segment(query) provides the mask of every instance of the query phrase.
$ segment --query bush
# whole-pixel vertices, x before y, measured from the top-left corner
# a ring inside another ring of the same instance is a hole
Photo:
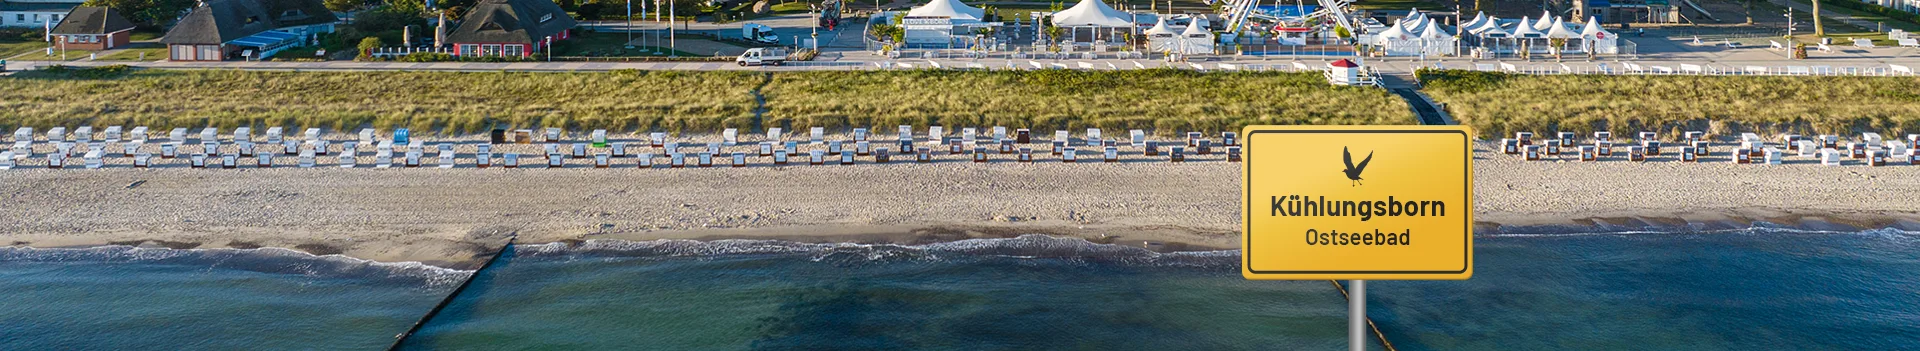
[[[444,62],[457,60],[451,54],[427,52],[416,52],[399,58],[398,61],[405,62]]]

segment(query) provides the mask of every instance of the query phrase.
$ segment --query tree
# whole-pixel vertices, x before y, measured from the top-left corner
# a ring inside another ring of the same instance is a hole
[[[357,47],[360,52],[359,58],[367,58],[371,57],[371,52],[375,49],[383,47],[383,41],[379,38],[370,36],[361,40]]]
[[[605,5],[596,2],[579,5],[576,11],[577,16],[577,20],[590,21],[602,19],[605,8]]]
[[[1824,30],[1822,23],[1820,12],[1821,6],[1821,0],[1812,0],[1812,14],[1813,18],[1814,34],[1816,38],[1824,37]]]
[[[196,4],[196,0],[86,0],[82,6],[105,7],[112,8],[119,11],[129,20],[140,26],[153,27],[163,27],[193,8]]]
[[[323,2],[328,10],[338,12],[348,12],[358,8],[364,3],[359,0],[324,0]]]

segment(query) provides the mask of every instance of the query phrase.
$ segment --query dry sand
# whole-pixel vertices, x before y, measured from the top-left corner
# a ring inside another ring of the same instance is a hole
[[[769,160],[750,156],[751,168],[635,169],[631,159],[618,161],[616,169],[592,169],[590,160],[572,159],[567,169],[473,169],[471,155],[463,154],[459,169],[369,169],[370,152],[362,152],[362,168],[339,169],[326,157],[316,169],[293,168],[284,157],[276,169],[189,169],[180,158],[159,169],[131,169],[121,162],[101,170],[22,168],[1,172],[0,244],[52,247],[121,244],[197,248],[273,246],[386,261],[419,261],[451,267],[472,267],[476,257],[516,234],[522,244],[589,239],[758,238],[821,242],[916,243],[1037,233],[1083,237],[1093,241],[1179,250],[1237,248],[1240,167],[1215,155],[1184,163],[1145,160],[1132,147],[1125,163],[1097,163],[1098,154],[1082,151],[1082,163],[1064,164],[1040,151],[1038,164],[1022,164],[997,153],[988,164],[967,163],[962,156],[943,155],[933,164],[895,163],[816,166],[767,166]],[[1476,218],[1481,233],[1556,230],[1564,225],[1675,226],[1701,228],[1744,227],[1758,221],[1804,226],[1920,228],[1920,167],[1819,166],[1802,159],[1780,166],[1730,165],[1720,156],[1692,165],[1664,157],[1647,162],[1528,162],[1484,150],[1476,154]],[[519,144],[508,149],[531,154],[537,148]]]

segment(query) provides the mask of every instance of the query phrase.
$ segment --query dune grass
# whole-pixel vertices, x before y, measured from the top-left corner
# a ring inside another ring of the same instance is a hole
[[[316,127],[345,131],[366,127],[385,129],[407,127],[421,134],[474,134],[493,127],[519,128],[560,127],[576,130],[607,129],[618,132],[658,131],[707,134],[728,127],[751,131],[777,126],[797,130],[818,126],[838,131],[860,126],[888,130],[897,125],[1004,126],[1046,131],[1056,128],[1152,129],[1159,133],[1235,130],[1245,124],[1414,124],[1405,103],[1377,89],[1331,88],[1318,75],[1273,73],[1200,73],[1166,70],[1127,72],[738,72],[626,71],[582,73],[294,72],[137,70],[122,67],[31,71],[0,79],[0,129],[124,125],[156,128],[253,126]],[[763,120],[755,120],[755,88],[763,92],[768,109]]]
[[[1639,131],[1654,131],[1677,136],[1681,131],[1699,130],[1722,136],[1751,132],[1767,135],[1784,133],[1845,135],[1870,132],[1901,134],[1920,132],[1920,80],[1909,77],[1781,77],[1669,76],[1533,76],[1488,72],[1423,70],[1418,72],[1426,93],[1445,104],[1454,117],[1490,139],[1521,131],[1572,131],[1584,134],[1594,131],[1610,131],[1620,136]]]
[[[1201,73],[1177,70],[1089,71],[1050,70],[1036,71],[925,71],[799,72],[776,74],[763,92],[768,99],[766,118],[770,126],[845,128],[849,126],[869,126],[886,129],[896,125],[1003,126],[1044,131],[1093,127],[1108,129],[1146,129],[1165,134],[1192,131],[1232,131],[1249,124],[1415,124],[1405,102],[1379,89],[1330,87],[1319,74],[1271,73]]]
[[[139,70],[100,79],[38,70],[0,79],[0,129],[10,130],[19,126],[142,125],[156,128],[264,126],[318,127],[347,130],[368,126],[379,128],[410,127],[418,133],[466,134],[483,132],[490,126],[675,130],[713,130],[721,117],[748,116],[754,103],[748,91],[762,79],[758,74],[725,72],[686,72],[539,73],[312,72],[190,71]]]

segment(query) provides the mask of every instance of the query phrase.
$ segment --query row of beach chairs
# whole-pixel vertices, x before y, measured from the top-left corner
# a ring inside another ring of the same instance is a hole
[[[888,163],[896,156],[920,162],[932,162],[936,151],[943,148],[948,155],[964,155],[976,162],[989,162],[993,154],[1007,155],[1020,162],[1035,162],[1031,136],[1023,128],[1011,136],[996,127],[993,141],[977,140],[971,127],[959,138],[941,137],[936,129],[927,137],[930,146],[918,147],[910,128],[903,128],[897,149],[889,149],[885,141],[871,140],[864,130],[855,129],[854,141],[824,139],[822,131],[815,127],[807,144],[816,150],[801,151],[799,141],[763,141],[751,144],[738,142],[736,133],[726,133],[727,142],[708,142],[703,149],[691,143],[685,147],[658,132],[635,144],[607,139],[604,131],[592,132],[592,143],[577,142],[566,146],[557,128],[543,133],[542,149],[525,157],[504,148],[532,138],[519,138],[508,144],[478,143],[468,157],[476,167],[519,168],[522,158],[537,159],[551,167],[564,167],[567,159],[592,159],[595,167],[609,167],[622,158],[642,167],[652,167],[657,158],[670,167],[687,165],[712,166],[717,158],[722,165],[745,166],[748,156],[768,158],[776,165],[786,165],[788,157],[805,157],[809,164],[837,163],[854,164],[856,155],[873,163]],[[202,134],[196,149],[182,137],[148,146],[143,135],[121,142],[108,138],[80,143],[92,136],[68,138],[49,131],[51,150],[43,154],[47,168],[67,168],[75,155],[82,159],[86,168],[102,168],[108,158],[131,158],[133,168],[148,167],[178,158],[197,168],[273,167],[277,154],[296,160],[299,167],[316,167],[322,157],[331,157],[339,167],[358,167],[364,145],[375,145],[372,167],[419,167],[430,162],[438,168],[452,168],[459,162],[454,143],[437,143],[431,146],[399,129],[387,140],[373,139],[369,131],[361,131],[362,140],[348,140],[335,144],[316,129],[309,130],[304,141],[278,137],[270,131],[268,140],[279,139],[277,144],[255,144],[245,132],[233,134],[232,143],[222,143],[217,135]],[[1194,132],[1184,144],[1145,140],[1143,131],[1133,130],[1126,145],[1140,149],[1136,154],[1180,163],[1189,156],[1223,154],[1226,161],[1238,162],[1241,154],[1234,132],[1222,133],[1222,146]],[[1082,161],[1081,150],[1094,150],[1098,154],[1084,161],[1120,162],[1120,140],[1100,138],[1096,128],[1083,140],[1058,131],[1053,140],[1041,142],[1051,147],[1045,152],[1064,162]],[[36,155],[30,129],[24,129],[12,148],[0,153],[0,169],[10,169]],[[729,152],[724,148],[746,144],[751,151]],[[640,145],[651,146],[650,152],[634,152]],[[430,149],[434,157],[425,156]]]
[[[1913,147],[1920,144],[1920,134],[1908,134],[1905,141],[1884,139],[1879,133],[1862,133],[1856,140],[1848,141],[1837,135],[1820,135],[1809,137],[1797,134],[1781,135],[1777,144],[1771,144],[1755,133],[1742,133],[1737,147],[1728,154],[1728,161],[1737,164],[1782,164],[1788,153],[1817,160],[1824,165],[1839,166],[1851,160],[1875,167],[1893,164],[1920,165],[1920,150]],[[1560,158],[1564,154],[1577,154],[1581,161],[1596,161],[1612,157],[1622,149],[1630,161],[1646,161],[1648,157],[1663,156],[1663,142],[1655,132],[1640,132],[1633,144],[1616,145],[1610,132],[1595,132],[1590,143],[1579,139],[1576,132],[1558,132],[1554,138],[1537,140],[1532,132],[1516,132],[1514,138],[1501,139],[1499,146],[1503,154],[1516,155],[1530,161]],[[1686,131],[1680,141],[1677,157],[1682,162],[1696,162],[1711,155],[1712,141],[1707,139],[1703,131]]]

